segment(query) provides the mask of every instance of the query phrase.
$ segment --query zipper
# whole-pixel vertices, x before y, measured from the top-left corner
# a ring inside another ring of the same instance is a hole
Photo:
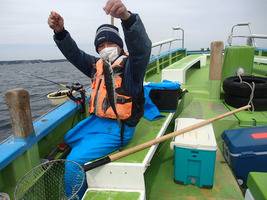
[[[102,80],[102,76],[100,80],[99,79],[99,84],[97,86],[96,93],[94,101],[94,113],[97,114],[97,102],[99,95],[99,90]]]

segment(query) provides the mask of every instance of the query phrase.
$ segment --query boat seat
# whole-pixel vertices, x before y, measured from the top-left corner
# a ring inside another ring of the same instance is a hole
[[[141,151],[105,165],[86,172],[86,176],[88,185],[89,186],[88,191],[96,189],[94,188],[102,189],[102,191],[109,190],[118,190],[125,191],[123,190],[140,191],[145,193],[145,185],[144,174],[158,146],[159,145],[153,145],[152,147],[145,149]],[[134,137],[129,144],[125,147],[126,149],[148,141],[156,138],[162,136],[165,132],[172,119],[173,119],[174,113],[160,113],[166,117],[164,117],[154,121],[149,121],[143,118],[141,119],[136,128]],[[143,196],[138,199],[145,199],[145,194]],[[120,198],[114,198],[115,200]]]
[[[254,58],[254,62],[257,63],[263,64],[267,64],[267,57],[265,56],[255,56]]]
[[[186,77],[186,71],[191,67],[197,64],[200,64],[200,67],[202,67],[206,65],[206,55],[202,54],[193,54],[195,55],[190,55],[185,57],[169,66],[162,70],[162,80],[164,80],[177,81],[181,83],[185,83]]]

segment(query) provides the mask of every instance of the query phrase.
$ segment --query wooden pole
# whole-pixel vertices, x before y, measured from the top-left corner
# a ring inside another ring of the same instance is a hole
[[[21,88],[17,88],[17,89],[8,90],[5,95],[5,99],[8,106],[11,118],[12,128],[15,136],[25,138],[31,134],[35,133],[34,132],[32,120],[29,97],[29,93],[25,90]]]
[[[211,47],[210,64],[210,72],[209,74],[210,80],[221,80],[222,67],[223,63],[223,55],[224,43],[221,41],[215,41],[211,43]]]
[[[136,146],[122,151],[111,155],[109,156],[110,160],[110,161],[114,161],[126,156],[142,150],[147,148],[151,146],[162,142],[182,134],[193,130],[204,126],[208,124],[218,120],[226,117],[240,111],[247,109],[251,107],[250,105],[246,105],[246,106],[236,109],[212,118],[206,120],[193,125],[189,126],[178,131],[176,131],[149,141],[147,142]]]

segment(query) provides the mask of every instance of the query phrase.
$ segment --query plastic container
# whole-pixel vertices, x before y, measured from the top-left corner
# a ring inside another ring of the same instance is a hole
[[[69,99],[67,95],[67,93],[71,90],[65,89],[67,90],[61,90],[54,92],[49,93],[47,96],[47,97],[50,101],[52,105],[58,105],[63,103],[67,100]]]
[[[225,158],[231,167],[240,185],[243,185],[247,180],[248,173],[253,171],[256,172],[267,172],[267,126],[262,127],[247,128],[228,130],[223,132],[222,137],[224,141],[223,148],[223,153]]]
[[[174,181],[178,183],[185,184],[193,184],[199,186],[199,187],[212,188],[213,184],[215,167],[216,155],[217,146],[212,125],[210,124],[205,126],[187,133],[177,136],[173,139],[175,140],[171,142],[171,148],[174,149]],[[193,124],[201,122],[203,120],[191,118],[178,118],[175,122],[175,131],[189,126]]]

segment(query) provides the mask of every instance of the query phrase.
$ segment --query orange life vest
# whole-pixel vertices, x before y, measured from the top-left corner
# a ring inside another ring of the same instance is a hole
[[[89,112],[103,118],[118,119],[112,108],[109,101],[106,87],[105,82],[105,77],[103,72],[104,62],[102,59],[99,59],[96,64],[96,72],[92,81],[92,91],[91,95],[89,108]],[[122,88],[122,83],[124,67],[124,63],[127,57],[123,55],[118,58],[111,66],[113,72],[113,76],[115,92],[115,105],[119,120],[125,121],[131,117],[133,112],[133,102],[131,96],[124,95],[119,92]]]

